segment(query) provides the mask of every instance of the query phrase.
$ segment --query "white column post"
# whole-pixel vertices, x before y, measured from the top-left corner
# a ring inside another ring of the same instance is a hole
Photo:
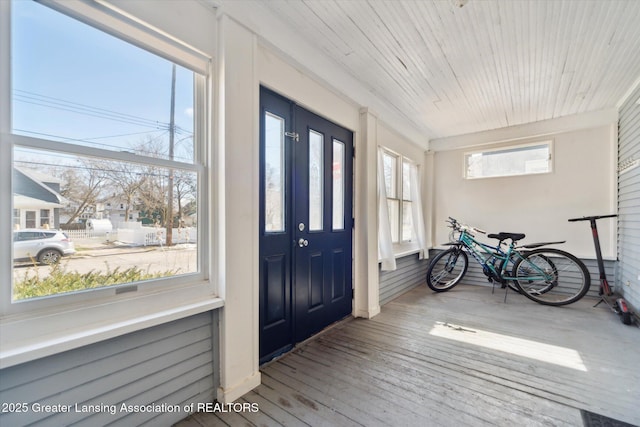
[[[360,131],[356,138],[355,181],[355,217],[354,244],[355,266],[354,311],[356,317],[370,318],[380,313],[379,292],[377,202],[377,118],[370,110],[363,108],[360,112]]]

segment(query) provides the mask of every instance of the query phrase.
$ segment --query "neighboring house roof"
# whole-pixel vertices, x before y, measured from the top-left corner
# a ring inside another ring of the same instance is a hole
[[[25,196],[14,193],[14,198],[13,209],[27,209],[32,208],[43,209],[60,208],[64,206],[62,204],[49,202],[38,199]]]
[[[14,208],[20,208],[18,204],[22,205],[22,208],[40,206],[45,205],[50,208],[62,207],[66,200],[58,191],[60,186],[60,180],[42,173],[24,168],[14,167],[13,180]],[[25,205],[25,203],[33,203],[29,205]]]

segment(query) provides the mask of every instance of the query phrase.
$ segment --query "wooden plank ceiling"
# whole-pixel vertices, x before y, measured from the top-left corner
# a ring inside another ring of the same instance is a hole
[[[433,139],[499,128],[614,107],[640,77],[640,1],[633,0],[359,0],[271,0],[256,2],[256,6],[271,12],[287,26],[357,79],[369,90]]]

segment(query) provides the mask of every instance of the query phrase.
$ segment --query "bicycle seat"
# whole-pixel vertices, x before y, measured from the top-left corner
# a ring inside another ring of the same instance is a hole
[[[501,241],[506,239],[510,239],[514,241],[517,241],[522,239],[525,238],[525,234],[521,233],[515,233],[501,232],[497,234],[490,234],[486,235],[490,238],[494,238],[497,239]]]

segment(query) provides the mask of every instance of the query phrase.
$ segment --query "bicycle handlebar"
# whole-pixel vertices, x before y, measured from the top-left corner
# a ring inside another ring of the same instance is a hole
[[[487,234],[488,233],[484,230],[471,226],[464,224],[459,223],[455,218],[449,217],[448,221],[445,221],[450,223],[452,228],[459,230],[466,230],[483,234]]]
[[[569,222],[583,221],[588,220],[595,220],[605,218],[617,217],[619,215],[615,214],[609,214],[609,215],[589,216],[584,216],[586,217],[568,219]]]

